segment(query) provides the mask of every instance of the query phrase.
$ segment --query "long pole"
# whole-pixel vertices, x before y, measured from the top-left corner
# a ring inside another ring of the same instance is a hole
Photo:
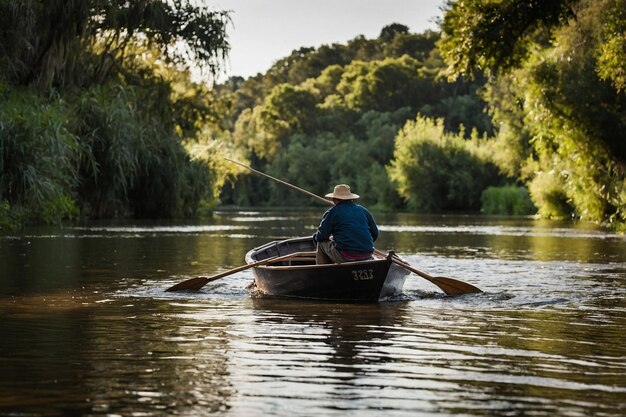
[[[258,174],[266,177],[291,188],[306,194],[323,202],[332,205],[333,203],[332,201],[314,194],[308,191],[291,184],[279,179],[257,170],[256,170],[249,166],[245,165],[241,163],[228,158],[223,158],[226,160],[249,170]]]

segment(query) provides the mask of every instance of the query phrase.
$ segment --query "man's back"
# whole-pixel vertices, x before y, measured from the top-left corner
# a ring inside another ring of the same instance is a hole
[[[323,217],[316,235],[316,240],[321,241],[328,240],[331,234],[338,250],[350,253],[371,253],[374,249],[374,242],[377,238],[379,233],[375,220],[366,208],[357,204],[350,200],[345,200],[340,202],[327,211]]]

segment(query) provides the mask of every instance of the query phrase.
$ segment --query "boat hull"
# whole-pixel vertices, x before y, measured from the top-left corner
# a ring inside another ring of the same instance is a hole
[[[381,301],[401,293],[408,271],[400,267],[388,259],[377,259],[359,262],[349,262],[338,264],[315,265],[313,261],[304,262],[298,261],[260,266],[252,268],[256,289],[264,294],[272,296],[344,301]],[[246,256],[246,262],[250,263],[276,256],[282,256],[290,253],[314,250],[315,246],[311,238],[297,238],[272,242],[250,251]]]

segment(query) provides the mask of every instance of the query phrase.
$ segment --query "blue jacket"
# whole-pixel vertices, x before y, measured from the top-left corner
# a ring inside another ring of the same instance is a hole
[[[364,207],[355,203],[351,200],[346,200],[337,204],[325,212],[314,238],[318,242],[328,240],[332,234],[338,250],[356,254],[371,253],[374,251],[374,241],[378,238],[379,232],[378,228],[374,219],[368,210]]]

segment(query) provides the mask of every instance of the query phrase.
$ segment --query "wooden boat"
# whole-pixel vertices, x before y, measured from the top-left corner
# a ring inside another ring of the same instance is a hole
[[[325,300],[358,301],[381,301],[401,293],[406,277],[411,272],[393,262],[390,257],[376,257],[372,260],[320,265],[315,265],[315,244],[310,236],[284,240],[273,241],[251,250],[245,256],[245,260],[248,265],[271,258],[293,254],[293,257],[279,262],[252,267],[255,287],[263,294],[282,297],[290,297]]]

